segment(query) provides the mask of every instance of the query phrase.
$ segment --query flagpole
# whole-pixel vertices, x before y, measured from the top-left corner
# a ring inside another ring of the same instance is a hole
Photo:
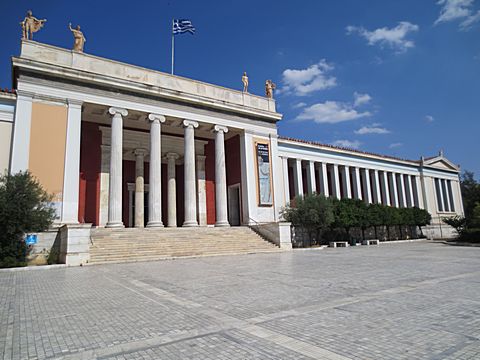
[[[174,32],[173,34],[174,19],[172,19],[172,46],[171,63],[171,73],[173,76],[174,70]]]

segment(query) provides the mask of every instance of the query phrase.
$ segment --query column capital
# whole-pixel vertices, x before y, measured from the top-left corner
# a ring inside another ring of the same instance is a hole
[[[128,113],[127,109],[115,107],[110,107],[108,111],[111,115],[115,115],[120,114],[122,116],[127,116],[128,114]]]
[[[182,123],[184,127],[189,128],[187,127],[198,128],[199,125],[197,121],[184,119]]]
[[[67,99],[67,103],[69,107],[80,107],[83,105],[83,101],[82,100],[72,99]]]
[[[155,121],[159,121],[160,123],[164,123],[166,120],[165,116],[159,114],[151,113],[148,116],[149,121],[153,122]]]
[[[168,160],[175,160],[179,159],[180,156],[176,153],[170,152],[166,154],[165,157]]]
[[[134,150],[134,155],[139,156],[146,156],[148,152],[148,150],[143,148],[138,148]]]
[[[213,129],[213,132],[218,132],[223,131],[221,132],[227,133],[229,131],[228,127],[220,125],[215,125]]]
[[[206,158],[206,156],[204,155],[196,155],[196,160],[199,161],[204,161]]]

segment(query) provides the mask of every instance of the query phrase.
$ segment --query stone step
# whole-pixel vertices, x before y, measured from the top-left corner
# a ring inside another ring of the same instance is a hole
[[[248,227],[236,227],[219,228],[209,227],[187,228],[157,228],[153,229],[143,228],[109,229],[101,228],[93,229],[91,234],[90,263],[105,263],[133,261],[145,261],[177,258],[182,257],[227,255],[269,252],[280,251],[277,246],[265,240]]]

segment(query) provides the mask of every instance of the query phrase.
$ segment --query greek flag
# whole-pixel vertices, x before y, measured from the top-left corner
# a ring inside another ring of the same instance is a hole
[[[173,22],[173,26],[172,30],[174,35],[178,34],[182,34],[188,32],[191,34],[195,34],[195,27],[193,26],[191,21],[186,19],[174,19]]]

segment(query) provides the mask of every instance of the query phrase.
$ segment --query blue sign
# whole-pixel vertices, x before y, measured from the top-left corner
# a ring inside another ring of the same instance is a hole
[[[30,234],[32,235],[27,235],[26,238],[25,243],[26,241],[26,245],[32,245],[37,244],[37,235],[36,235]]]

